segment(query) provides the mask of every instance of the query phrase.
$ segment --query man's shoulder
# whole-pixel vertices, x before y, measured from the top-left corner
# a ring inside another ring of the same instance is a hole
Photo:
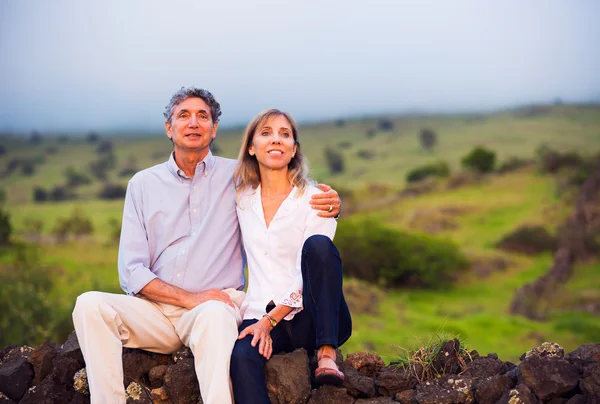
[[[216,165],[218,166],[225,167],[225,168],[233,170],[237,164],[237,159],[232,159],[218,156],[214,156]]]
[[[136,184],[143,183],[156,177],[168,173],[167,163],[163,162],[156,165],[139,171],[130,178],[129,183]]]

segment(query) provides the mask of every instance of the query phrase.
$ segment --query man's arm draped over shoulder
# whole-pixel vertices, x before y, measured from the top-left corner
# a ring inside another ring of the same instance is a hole
[[[161,280],[150,270],[150,258],[149,239],[143,219],[143,195],[139,185],[130,180],[125,199],[121,234],[118,258],[118,268],[121,287],[129,295],[139,294],[152,301],[175,305],[191,309],[209,300],[221,301],[233,307],[233,304],[227,294],[217,289],[211,289],[203,292],[191,293]]]

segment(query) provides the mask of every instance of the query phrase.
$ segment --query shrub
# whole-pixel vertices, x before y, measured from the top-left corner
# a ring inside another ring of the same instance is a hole
[[[87,141],[90,143],[96,143],[100,139],[99,135],[95,132],[94,131],[90,131],[87,136]]]
[[[21,162],[21,173],[26,176],[30,176],[34,174],[35,170],[35,164],[33,161],[29,160],[25,160]]]
[[[411,234],[387,227],[380,223],[370,219],[351,219],[340,222],[335,240],[343,259],[345,274],[371,282],[393,287],[405,286],[420,286],[430,288],[438,287],[448,284],[452,279],[454,273],[468,265],[467,261],[456,245],[449,241],[437,239],[430,236]]]
[[[540,226],[532,226],[526,225],[516,229],[502,238],[496,245],[499,249],[527,254],[538,254],[547,251],[554,251],[557,247],[557,240],[544,228]]]
[[[52,154],[56,154],[58,151],[59,150],[57,146],[55,145],[49,145],[51,146],[47,146],[45,150],[45,153],[50,155]]]
[[[13,256],[12,263],[0,271],[0,300],[2,311],[0,318],[0,345],[3,346],[10,343],[35,346],[47,339],[65,338],[72,329],[72,324],[69,314],[56,308],[56,304],[48,298],[53,287],[55,269],[41,263],[38,250],[34,247],[22,245],[17,245],[9,249],[2,250],[2,254],[9,254]]]
[[[344,171],[344,160],[342,154],[338,151],[334,150],[330,148],[326,148],[324,152],[326,161],[330,171],[332,174],[341,173]]]
[[[378,126],[379,130],[384,131],[393,131],[394,127],[394,123],[390,119],[384,118],[383,118],[378,121]]]
[[[360,158],[367,160],[369,160],[375,157],[376,155],[376,153],[372,150],[365,149],[361,149],[357,151],[357,156]]]
[[[376,130],[372,128],[371,128],[367,130],[365,134],[367,138],[371,138],[375,137],[376,133]]]
[[[445,162],[441,161],[435,163],[421,166],[413,169],[408,172],[406,176],[406,182],[414,182],[419,181],[425,178],[432,177],[447,177],[450,173],[449,165]]]
[[[44,189],[38,186],[35,186],[33,190],[33,198],[34,202],[45,202],[48,198],[48,192]]]
[[[424,128],[420,130],[419,139],[422,147],[427,150],[429,151],[433,149],[437,143],[437,136],[436,132],[430,129]]]
[[[110,218],[108,222],[109,229],[110,227],[109,234],[110,242],[114,243],[115,244],[119,244],[122,226],[122,222],[114,218]]]
[[[502,174],[515,171],[519,169],[528,165],[532,164],[532,161],[524,159],[517,157],[511,157],[506,160],[498,167],[497,172]]]
[[[461,160],[463,167],[473,170],[480,173],[488,173],[494,170],[494,168],[496,161],[496,153],[490,150],[483,147],[475,147],[472,151]]]
[[[23,221],[24,232],[27,237],[34,242],[38,242],[41,236],[42,231],[43,227],[43,222],[39,219],[28,217]]]
[[[345,123],[345,120],[343,119],[336,119],[334,123],[336,127],[344,127]]]
[[[113,151],[113,145],[111,141],[109,140],[104,140],[100,142],[99,143],[96,148],[96,153],[101,154],[105,154],[112,153]]]
[[[83,236],[92,234],[94,229],[90,219],[78,208],[75,208],[70,217],[64,218],[57,218],[55,225],[52,230],[52,233],[58,242],[66,242],[70,235],[76,238]]]
[[[6,201],[6,190],[4,188],[0,188],[0,205],[4,204]]]
[[[6,154],[6,149],[4,145],[0,145],[0,155],[2,155]]]
[[[343,141],[338,143],[338,148],[343,149],[347,149],[352,147],[352,143],[349,141]]]
[[[120,199],[125,197],[126,191],[126,187],[122,185],[118,184],[110,183],[105,183],[98,195],[99,198],[104,199]]]
[[[40,133],[36,131],[32,131],[31,135],[30,136],[30,142],[35,145],[42,143],[43,140],[41,135]]]
[[[540,163],[542,172],[555,173],[565,167],[578,167],[584,164],[584,160],[577,152],[567,152],[563,153],[550,149],[545,149],[540,152]]]
[[[91,183],[91,179],[88,176],[72,167],[69,167],[65,170],[65,174],[67,182],[67,186],[72,187],[76,187],[81,185],[85,185]]]
[[[1,206],[0,208],[0,246],[4,246],[10,244],[10,237],[12,233],[12,226],[10,222],[10,217],[9,213],[5,211]]]
[[[55,185],[48,193],[48,200],[57,201],[62,201],[71,200],[76,198],[75,194],[69,189],[65,186],[59,185]]]
[[[116,161],[116,156],[112,153],[106,153],[96,160],[89,163],[89,168],[91,172],[97,179],[102,180],[106,180],[107,171],[115,167]]]

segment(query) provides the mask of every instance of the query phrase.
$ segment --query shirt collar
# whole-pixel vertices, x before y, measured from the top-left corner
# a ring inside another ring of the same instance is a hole
[[[207,156],[202,161],[197,164],[196,170],[196,174],[204,174],[206,177],[212,171],[214,167],[216,162],[216,158],[209,149]],[[185,173],[180,169],[175,160],[174,151],[170,155],[169,159],[167,162],[167,168],[180,182],[184,179],[189,179]]]

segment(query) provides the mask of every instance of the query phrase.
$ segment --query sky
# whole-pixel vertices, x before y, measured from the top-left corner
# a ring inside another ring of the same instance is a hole
[[[256,0],[252,1],[148,0],[1,0],[0,5],[0,132],[20,133],[62,131],[163,130],[162,112],[172,93],[184,85],[210,89],[222,106],[221,126],[245,125],[257,113],[272,106],[289,112],[300,122],[390,113],[425,112],[486,111],[533,103],[600,101],[600,2],[596,0],[442,0],[296,1]]]

